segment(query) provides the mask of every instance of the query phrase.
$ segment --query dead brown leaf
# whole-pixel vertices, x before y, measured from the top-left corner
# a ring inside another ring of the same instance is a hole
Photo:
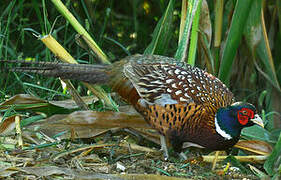
[[[35,104],[33,105],[38,104],[38,106],[39,107],[46,106],[49,104],[64,108],[69,109],[73,109],[78,108],[78,106],[75,102],[75,101],[71,99],[60,101],[49,101],[49,102],[27,94],[19,94],[10,98],[4,102],[0,104],[0,109],[2,110],[7,109],[12,105],[19,105]],[[85,104],[90,104],[94,101],[98,100],[96,97],[92,96],[86,96],[81,98]],[[37,106],[32,106],[32,108],[33,108],[37,107]],[[28,109],[26,108],[21,108],[24,109]]]
[[[47,103],[47,101],[42,100],[33,96],[26,94],[19,94],[17,95],[16,95],[10,98],[4,102],[0,104],[0,110],[8,109],[10,105],[21,104],[36,104]],[[40,108],[42,106],[41,104]]]
[[[70,138],[72,133],[72,138],[88,138],[97,136],[103,133],[112,128],[123,128],[127,127],[142,128],[151,128],[138,113],[132,110],[133,111],[121,112],[114,112],[108,111],[104,112],[86,111],[77,111],[72,113],[68,115],[56,115],[34,124],[27,128],[32,129],[38,129],[46,134],[51,137],[57,134],[65,131],[66,133],[59,138]]]
[[[255,153],[253,154],[263,155],[267,156],[268,155],[272,152],[272,147],[267,143],[263,141],[257,140],[240,140],[234,147],[250,152]]]
[[[0,135],[7,135],[11,133],[12,132],[14,132],[14,129],[16,125],[15,124],[15,117],[17,116],[12,116],[5,119],[6,120],[1,120],[0,129]]]

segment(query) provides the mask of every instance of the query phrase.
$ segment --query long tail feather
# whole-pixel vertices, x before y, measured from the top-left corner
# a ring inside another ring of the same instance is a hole
[[[1,60],[0,63],[1,68],[0,69],[1,72],[9,71],[14,72],[20,72],[40,74],[45,76],[54,77],[60,77],[64,79],[69,79],[78,80],[89,83],[94,84],[104,84],[108,82],[109,78],[107,71],[107,65],[100,65],[78,64],[61,63],[53,62],[32,62],[28,61],[8,60]]]

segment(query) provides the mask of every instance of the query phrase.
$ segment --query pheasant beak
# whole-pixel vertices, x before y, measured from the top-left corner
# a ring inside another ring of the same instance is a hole
[[[264,127],[264,126],[263,122],[261,118],[258,114],[256,114],[253,119],[251,119],[252,122],[262,127],[263,129]]]

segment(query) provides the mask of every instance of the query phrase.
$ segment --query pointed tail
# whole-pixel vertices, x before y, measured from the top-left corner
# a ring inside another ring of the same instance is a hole
[[[108,83],[109,79],[109,75],[107,71],[109,65],[101,65],[79,64],[60,63],[54,62],[32,62],[28,61],[8,60],[0,60],[0,71],[3,72],[7,71],[16,72],[34,73],[43,75],[51,77],[60,77],[64,79],[72,79],[81,81],[93,84],[104,84]]]

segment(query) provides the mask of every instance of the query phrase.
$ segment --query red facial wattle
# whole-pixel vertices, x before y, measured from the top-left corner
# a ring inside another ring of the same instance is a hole
[[[246,108],[242,108],[241,110],[237,112],[237,114],[238,120],[241,125],[246,125],[248,122],[250,117],[251,119],[254,118],[254,112],[250,109]]]

